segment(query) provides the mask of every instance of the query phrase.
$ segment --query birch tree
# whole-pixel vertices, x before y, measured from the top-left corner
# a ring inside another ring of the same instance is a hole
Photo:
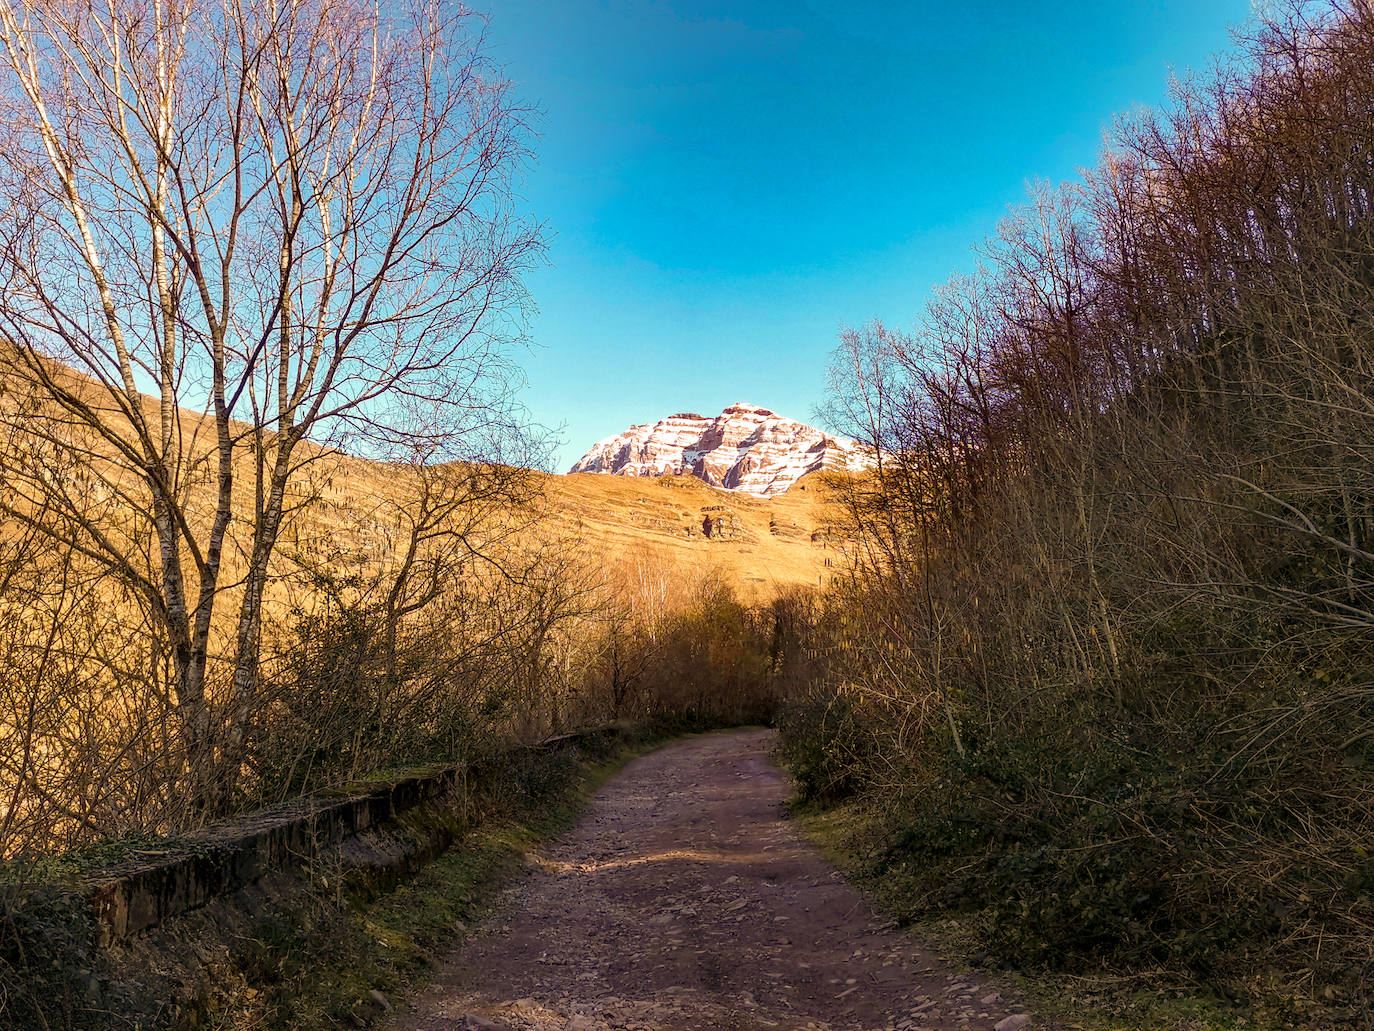
[[[192,796],[208,801],[233,787],[256,689],[265,590],[293,488],[305,466],[335,447],[378,457],[423,445],[438,456],[462,455],[464,432],[501,420],[522,299],[521,275],[538,248],[537,229],[516,212],[511,189],[528,155],[526,114],[485,54],[482,19],[460,5],[436,0],[378,4],[348,0],[0,0],[0,328],[11,401],[0,408],[53,452],[80,453],[90,484],[50,476],[29,453],[5,455],[3,514],[44,527],[34,513],[60,509],[77,528],[69,545],[140,595],[166,639],[174,708]],[[118,519],[87,518],[90,491],[110,500]]]

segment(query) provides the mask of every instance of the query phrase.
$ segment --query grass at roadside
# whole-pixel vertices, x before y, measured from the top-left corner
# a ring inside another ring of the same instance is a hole
[[[1027,997],[1036,1013],[1066,1028],[1087,1031],[1279,1031],[1285,1024],[1262,1013],[1241,1013],[1223,1000],[1208,997],[1196,987],[1145,973],[1128,976],[1072,976],[1001,969],[983,972],[993,980],[1005,980]],[[978,911],[961,912],[957,918],[925,919],[913,911],[912,900],[922,892],[916,872],[874,863],[871,857],[880,847],[884,821],[871,804],[860,797],[835,806],[806,805],[792,807],[799,828],[850,881],[863,890],[878,910],[916,929],[948,962],[972,969],[988,963],[980,932],[986,921]]]

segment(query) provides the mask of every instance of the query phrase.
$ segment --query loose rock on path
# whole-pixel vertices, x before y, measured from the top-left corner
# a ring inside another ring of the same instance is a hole
[[[881,920],[784,818],[787,779],[767,760],[773,732],[760,730],[687,738],[634,761],[603,788],[576,829],[532,859],[531,874],[509,890],[495,917],[447,960],[436,984],[397,1025],[409,1031],[529,1031],[686,1031],[690,1029],[853,1031],[1015,1031],[1032,1025],[1015,1004],[975,977],[956,974],[905,933]]]

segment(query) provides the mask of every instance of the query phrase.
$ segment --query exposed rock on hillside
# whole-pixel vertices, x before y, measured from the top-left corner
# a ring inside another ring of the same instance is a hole
[[[723,505],[703,507],[702,530],[704,536],[713,540],[738,540],[742,536],[739,522],[735,515]]]
[[[802,476],[818,470],[856,471],[870,467],[871,459],[855,441],[831,435],[754,405],[737,402],[712,419],[693,413],[678,413],[653,424],[640,425],[596,443],[569,472],[596,472],[645,477],[673,474],[695,476],[716,487],[764,496],[783,493]]]

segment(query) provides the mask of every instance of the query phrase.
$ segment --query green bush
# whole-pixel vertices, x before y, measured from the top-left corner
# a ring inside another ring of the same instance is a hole
[[[877,725],[852,694],[841,691],[816,688],[787,704],[777,720],[781,733],[779,749],[781,759],[794,778],[801,800],[805,802],[833,802],[856,794],[867,781],[868,763],[877,752]]]
[[[18,1028],[61,1028],[76,1031],[117,1026],[107,1020],[100,981],[92,971],[94,934],[89,915],[67,894],[38,876],[31,882],[19,860],[0,870],[0,1026]]]
[[[864,780],[861,757],[883,746],[871,730],[865,746],[861,718],[817,692],[784,719],[781,752],[806,799],[826,805],[856,794],[864,830],[846,847],[900,918],[918,920],[971,914],[980,930],[980,944],[991,960],[1026,968],[1068,972],[1172,970],[1227,995],[1252,978],[1257,963],[1308,968],[1315,983],[1331,988],[1336,1004],[1323,1020],[1357,1010],[1369,959],[1349,947],[1349,923],[1374,916],[1369,854],[1347,846],[1344,854],[1300,833],[1347,818],[1327,751],[1289,752],[1284,765],[1239,762],[1235,753],[1208,743],[1203,726],[1147,727],[1144,720],[1099,738],[1061,726],[1061,734],[1008,732],[962,760],[951,760],[900,796]],[[1304,950],[1306,934],[1326,934],[1329,949],[1322,958]]]

